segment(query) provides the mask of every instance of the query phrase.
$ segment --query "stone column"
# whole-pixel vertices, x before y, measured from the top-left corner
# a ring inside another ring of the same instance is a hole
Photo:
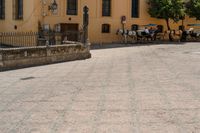
[[[89,19],[89,15],[88,12],[89,12],[89,8],[86,6],[84,6],[83,11],[84,12],[83,15],[83,42],[86,47],[89,43],[88,32]]]

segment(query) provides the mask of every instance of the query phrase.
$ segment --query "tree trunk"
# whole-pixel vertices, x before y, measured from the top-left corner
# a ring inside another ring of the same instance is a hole
[[[173,41],[172,35],[171,34],[171,30],[169,22],[169,19],[166,19],[167,27],[170,32],[169,35],[169,40],[172,41]]]

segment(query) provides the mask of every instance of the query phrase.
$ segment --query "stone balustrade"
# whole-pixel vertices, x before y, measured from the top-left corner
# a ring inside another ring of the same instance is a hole
[[[91,58],[91,56],[89,48],[84,46],[81,44],[63,44],[65,45],[45,46],[30,47],[22,48],[14,48],[4,49],[6,48],[0,49],[0,71],[8,70],[13,69],[28,67],[42,65],[56,63],[68,61],[80,60],[85,59]]]

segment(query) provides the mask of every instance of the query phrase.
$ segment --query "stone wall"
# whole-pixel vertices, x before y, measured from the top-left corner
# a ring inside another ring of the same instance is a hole
[[[55,63],[69,61],[79,60],[91,58],[91,55],[88,47],[85,47],[81,44],[65,44],[67,45],[63,45],[49,46],[48,47],[44,46],[33,47],[25,48],[14,48],[4,49],[0,49],[0,71],[2,71],[12,69],[22,68],[26,67],[42,65]]]

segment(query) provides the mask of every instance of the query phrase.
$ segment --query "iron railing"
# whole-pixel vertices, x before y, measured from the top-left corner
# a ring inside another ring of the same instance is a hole
[[[1,32],[0,35],[0,45],[1,47],[5,46],[18,47],[33,46],[36,46],[37,45],[38,37],[38,33],[36,32]]]
[[[0,47],[28,47],[35,46],[54,45],[58,45],[63,44],[69,42],[82,42],[83,40],[83,32],[79,31],[75,31],[57,32],[49,31],[47,32],[0,32]]]

